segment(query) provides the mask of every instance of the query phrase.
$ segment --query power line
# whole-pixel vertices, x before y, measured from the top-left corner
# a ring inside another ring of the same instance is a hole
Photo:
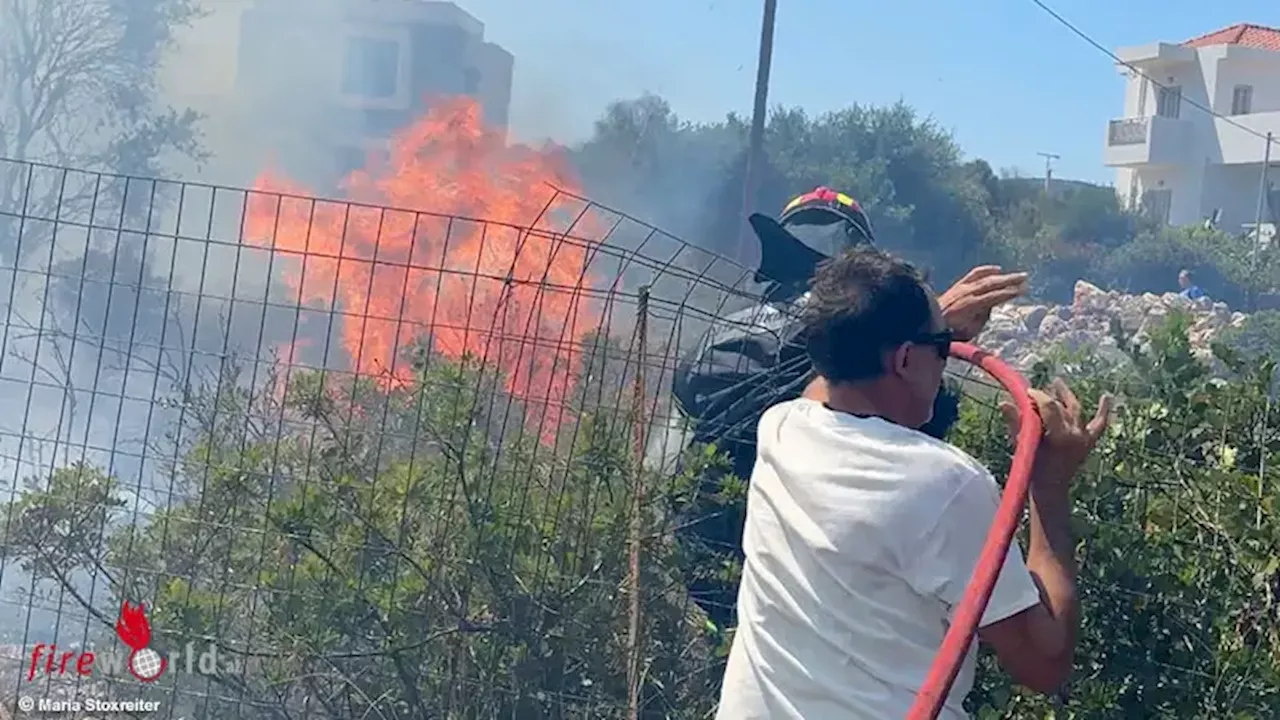
[[[1168,89],[1170,87],[1158,81],[1132,64],[1121,59],[1112,51],[1104,46],[1046,4],[1043,0],[1029,0],[1070,31],[1101,52],[1108,56],[1117,64],[1123,66],[1161,89]],[[1220,114],[1209,107],[1182,95],[1181,101],[1214,117],[1223,120],[1234,127],[1265,141],[1276,142],[1276,138],[1270,137],[1240,123],[1230,116]]]

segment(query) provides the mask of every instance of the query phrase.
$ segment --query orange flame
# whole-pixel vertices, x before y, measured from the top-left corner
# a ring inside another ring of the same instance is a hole
[[[142,605],[131,606],[129,602],[124,601],[116,626],[116,631],[119,637],[124,643],[135,651],[150,646],[151,630]]]
[[[392,138],[387,158],[350,174],[344,182],[349,199],[371,207],[253,194],[246,210],[246,241],[282,251],[286,280],[300,302],[342,312],[341,340],[358,374],[377,376],[386,388],[410,382],[413,372],[401,351],[427,337],[433,350],[455,360],[471,355],[502,371],[508,393],[547,412],[547,431],[563,422],[564,403],[581,367],[581,337],[599,324],[599,310],[588,301],[590,248],[551,233],[556,187],[575,189],[577,185],[564,161],[553,153],[506,145],[504,134],[483,127],[479,105],[467,98],[437,103],[431,112]],[[299,196],[307,194],[291,182],[268,171],[255,182],[255,191]],[[380,207],[420,210],[440,215],[384,210]],[[539,232],[521,231],[536,222]]]

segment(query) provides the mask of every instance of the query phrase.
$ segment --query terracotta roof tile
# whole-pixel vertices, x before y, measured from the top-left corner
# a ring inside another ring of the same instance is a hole
[[[1227,44],[1272,51],[1280,51],[1280,29],[1253,24],[1241,23],[1194,38],[1183,43],[1186,46],[1195,48]]]

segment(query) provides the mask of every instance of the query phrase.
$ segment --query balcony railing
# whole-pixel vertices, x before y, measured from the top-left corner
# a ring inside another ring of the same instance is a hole
[[[1109,124],[1108,144],[1112,146],[1142,144],[1146,142],[1148,134],[1149,118],[1144,117],[1140,118],[1130,118],[1111,120]]]

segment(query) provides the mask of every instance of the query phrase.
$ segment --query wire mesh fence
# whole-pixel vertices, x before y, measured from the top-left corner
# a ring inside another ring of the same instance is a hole
[[[1073,495],[1082,621],[1074,678],[1054,702],[1011,693],[986,656],[984,678],[970,697],[971,706],[995,710],[991,717],[1196,717],[1274,718],[1280,713],[1280,575],[1276,552],[1280,542],[1274,479],[1268,476],[1277,446],[1273,360],[1244,356],[1228,344],[1200,353],[1189,340],[1195,329],[1183,315],[1133,341],[1119,343],[1128,363],[1101,362],[1087,352],[1064,352],[1027,370],[1034,385],[1046,385],[1054,373],[1067,378],[1089,405],[1106,392],[1121,403],[1088,471],[1076,478]],[[950,440],[982,458],[1000,477],[1010,456],[995,394],[982,381],[966,377],[966,404]]]
[[[668,555],[662,487],[639,468],[646,421],[656,416],[677,348],[725,307],[750,301],[742,269],[586,200],[548,188],[542,214],[525,227],[302,197],[9,164],[8,204],[0,221],[8,299],[0,373],[9,408],[4,426],[6,512],[3,581],[15,667],[4,689],[98,686],[107,671],[77,672],[80,653],[129,651],[114,634],[123,601],[140,604],[169,671],[147,691],[169,694],[167,714],[464,717],[597,717],[712,699],[714,657],[692,610],[650,557]]]
[[[713,708],[733,617],[716,610],[736,585],[741,486],[714,453],[694,448],[677,464],[654,461],[654,443],[684,443],[668,395],[678,360],[715,324],[763,301],[750,271],[564,190],[547,188],[537,216],[520,225],[270,192],[115,176],[13,161],[0,164],[0,295],[8,299],[0,342],[0,487],[5,507],[0,563],[0,632],[6,636],[0,699],[11,712],[23,697],[52,701],[151,700],[165,717],[706,718]],[[1063,358],[1089,398],[1108,388],[1126,397],[1126,409],[1079,493],[1086,609],[1081,671],[1065,702],[1087,714],[1088,707],[1147,708],[1155,716],[1271,716],[1277,682],[1277,531],[1265,468],[1277,434],[1268,390],[1240,372],[1229,384],[1197,374],[1171,339],[1158,360],[1113,373]],[[965,373],[951,439],[1000,471],[1008,456],[990,385]],[[1011,695],[997,674],[985,674],[973,702],[1012,716],[1038,717],[1034,700]],[[719,545],[687,541],[691,510],[720,517]]]

